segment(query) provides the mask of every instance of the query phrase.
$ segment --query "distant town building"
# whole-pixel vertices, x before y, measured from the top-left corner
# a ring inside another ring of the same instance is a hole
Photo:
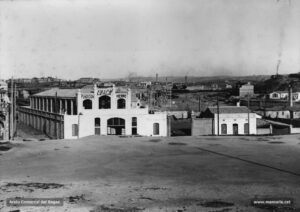
[[[232,85],[228,84],[226,84],[225,87],[225,89],[232,89]]]
[[[239,89],[239,96],[242,97],[250,96],[254,95],[254,86],[249,82],[246,84],[242,85]]]
[[[8,140],[9,138],[9,111],[10,101],[8,97],[8,89],[6,81],[0,80],[0,141],[3,140]]]
[[[20,121],[46,133],[52,137],[69,139],[92,135],[131,135],[154,136],[167,136],[167,112],[156,112],[150,113],[148,107],[143,107],[135,96],[131,94],[131,89],[124,87],[97,87],[95,84],[92,89],[53,89],[38,93],[30,97],[30,107],[19,107],[19,117]]]
[[[150,81],[142,81],[144,82],[139,82],[139,86],[143,88],[147,88],[147,87],[151,86],[152,82]]]
[[[85,78],[81,78],[77,80],[77,82],[85,84],[94,84],[101,81],[100,80],[99,78],[95,78],[87,77]]]
[[[187,86],[187,90],[193,91],[198,90],[209,90],[209,88],[207,86],[203,85],[194,85],[192,86]]]
[[[278,118],[283,119],[299,119],[300,117],[300,108],[298,107],[277,106],[275,107],[266,108],[262,109],[259,109],[255,111],[256,113],[268,118],[272,118],[274,119]]]
[[[20,90],[18,90],[17,97],[18,98],[28,99],[30,95],[28,90],[22,89]]]
[[[287,91],[275,91],[269,94],[269,99],[278,100],[287,100],[289,95],[289,92]],[[294,92],[293,91],[292,96],[293,101],[297,102],[300,101],[300,92]]]
[[[192,135],[239,135],[256,134],[256,114],[250,111],[247,107],[241,106],[220,106],[219,109],[216,107],[209,107],[201,114],[200,118],[194,118],[192,122]],[[248,132],[250,128],[250,133]]]

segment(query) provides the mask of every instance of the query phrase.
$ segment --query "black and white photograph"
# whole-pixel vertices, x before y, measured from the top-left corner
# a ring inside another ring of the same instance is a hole
[[[0,0],[0,212],[7,212],[294,212],[300,212],[300,1],[296,0],[28,0]]]

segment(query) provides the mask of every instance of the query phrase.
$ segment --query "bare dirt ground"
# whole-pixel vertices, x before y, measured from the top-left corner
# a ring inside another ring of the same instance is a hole
[[[280,197],[293,198],[295,205],[287,211],[299,211],[300,205],[300,135],[289,136],[261,137],[180,137],[162,138],[93,136],[75,140],[54,140],[17,142],[8,149],[0,151],[0,211],[78,211],[82,212],[115,211],[212,211],[216,212],[235,211],[273,211],[252,207],[250,200],[255,197]],[[14,197],[64,198],[64,206],[42,207],[8,207],[5,199]]]

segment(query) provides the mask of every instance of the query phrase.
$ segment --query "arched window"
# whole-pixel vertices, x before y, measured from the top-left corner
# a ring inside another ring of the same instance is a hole
[[[159,123],[154,123],[153,126],[153,135],[159,135]]]
[[[227,135],[225,134],[227,134],[227,125],[225,124],[221,124],[221,134]]]
[[[108,96],[102,96],[100,97],[99,98],[99,109],[110,109],[111,107],[111,98]]]
[[[120,109],[125,109],[126,105],[126,100],[124,99],[118,99],[117,102],[117,108]]]
[[[84,109],[92,109],[92,100],[87,99],[83,101],[83,105]]]

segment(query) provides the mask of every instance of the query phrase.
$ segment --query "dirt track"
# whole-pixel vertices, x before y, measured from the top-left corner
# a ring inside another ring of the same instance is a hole
[[[146,138],[90,137],[77,140],[56,140],[23,142],[8,151],[0,152],[0,211],[16,210],[16,207],[6,207],[5,200],[10,197],[25,197],[64,198],[64,206],[50,207],[20,207],[20,211],[151,211],[262,211],[251,206],[250,200],[255,197],[285,197],[294,198],[295,203],[294,207],[300,207],[300,146],[298,136],[270,137],[186,137],[162,138]],[[49,183],[63,185],[56,187],[48,187]]]

